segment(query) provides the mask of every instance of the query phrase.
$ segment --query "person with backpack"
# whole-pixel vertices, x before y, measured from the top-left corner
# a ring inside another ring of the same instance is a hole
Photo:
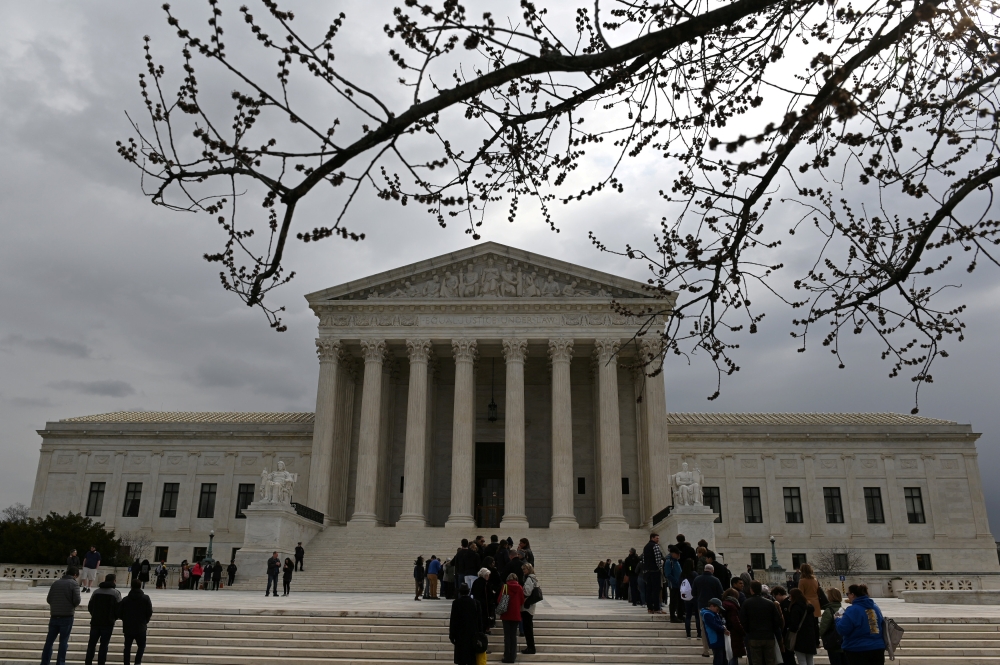
[[[879,606],[868,596],[868,587],[864,584],[855,584],[848,587],[848,600],[850,604],[839,618],[835,618],[835,629],[842,638],[842,649],[844,653],[846,665],[883,665],[885,661],[884,619]]]
[[[683,605],[684,619],[685,628],[687,637],[691,639],[691,621],[693,616],[695,619],[695,625],[698,639],[702,638],[700,622],[697,618],[697,604],[693,593],[692,580],[694,575],[692,570],[682,580],[680,586],[680,594]]]
[[[237,571],[237,567],[235,564],[235,559],[233,559],[226,569],[228,579],[227,580],[227,586],[233,586],[235,578]]]
[[[722,602],[719,598],[713,598],[708,601],[708,606],[700,610],[701,620],[705,627],[705,634],[713,656],[713,665],[727,665],[726,659],[725,636],[730,634],[726,627],[725,620],[721,614]]]
[[[838,589],[831,587],[826,592],[828,603],[824,606],[819,626],[820,637],[824,648],[827,652],[830,665],[846,665],[842,648],[842,639],[835,626],[836,615],[840,612],[842,605],[842,594]]]
[[[818,621],[813,607],[807,600],[801,588],[791,588],[789,592],[790,603],[787,616],[788,620],[787,649],[794,653],[796,665],[813,665],[815,656],[818,650],[819,638]],[[800,583],[807,579],[803,577]]]
[[[680,562],[680,550],[674,545],[668,545],[668,555],[664,563],[663,572],[667,587],[670,623],[678,623],[682,622],[683,609],[680,592],[680,587],[682,575],[682,570]]]
[[[142,591],[140,580],[133,580],[131,584],[131,590],[119,605],[119,616],[122,622],[124,642],[123,665],[130,665],[131,651],[134,642],[136,646],[134,665],[141,665],[142,657],[146,648],[147,626],[154,611],[149,597]]]

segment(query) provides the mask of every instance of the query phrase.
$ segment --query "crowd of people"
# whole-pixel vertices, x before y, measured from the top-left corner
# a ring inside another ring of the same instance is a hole
[[[844,609],[842,593],[835,588],[822,589],[810,564],[801,564],[786,588],[777,585],[773,589],[755,580],[752,566],[735,577],[702,539],[696,548],[680,533],[663,553],[658,535],[653,533],[640,555],[633,547],[624,559],[600,561],[595,569],[599,599],[618,599],[645,606],[649,614],[668,614],[671,622],[684,624],[687,637],[701,639],[703,656],[713,658],[713,665],[739,665],[744,657],[750,665],[812,665],[822,645],[832,665],[882,665],[887,645],[884,617],[863,583],[849,586],[847,597],[848,606]]]

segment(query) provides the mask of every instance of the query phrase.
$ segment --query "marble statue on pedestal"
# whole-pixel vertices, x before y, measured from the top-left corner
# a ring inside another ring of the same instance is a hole
[[[699,506],[703,505],[702,493],[702,475],[697,466],[694,471],[688,471],[688,462],[682,463],[682,470],[673,475],[672,482],[675,487],[674,492],[675,506]]]
[[[266,467],[261,474],[261,484],[259,491],[260,503],[289,505],[294,484],[297,480],[297,475],[286,471],[284,461],[278,461],[276,470],[269,473]]]

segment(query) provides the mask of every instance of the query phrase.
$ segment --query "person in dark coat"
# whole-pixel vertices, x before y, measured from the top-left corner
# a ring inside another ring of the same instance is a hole
[[[418,556],[414,563],[413,575],[415,586],[415,601],[420,601],[424,587],[425,573],[424,560],[422,556]]]
[[[484,557],[492,557],[495,559],[497,552],[499,548],[498,535],[492,535],[490,544],[486,545],[484,552]]]
[[[814,657],[817,653],[820,639],[819,632],[818,619],[815,615],[815,609],[806,600],[804,593],[799,588],[791,588],[789,592],[790,605],[788,610],[786,627],[788,631],[797,633],[793,649],[797,662],[806,665],[812,665]]]
[[[237,571],[237,567],[233,559],[226,569],[227,575],[227,586],[231,587],[234,583],[235,578]]]
[[[290,591],[290,586],[295,568],[295,565],[292,559],[286,557],[284,561],[282,572],[283,574],[283,596],[289,595]]]
[[[501,571],[503,580],[508,579],[510,574],[513,574],[517,576],[519,584],[523,583],[523,572],[522,567],[525,562],[523,549],[511,552],[511,559],[507,566]]]
[[[487,588],[489,605],[488,612],[490,620],[486,627],[493,628],[496,624],[496,607],[503,584],[503,579],[500,572],[497,568],[495,562],[488,556],[484,561],[484,566],[488,569],[490,574],[487,580]]]
[[[105,665],[110,641],[118,615],[118,606],[121,600],[121,595],[115,587],[116,576],[108,573],[104,582],[100,583],[97,591],[93,593],[88,604],[88,610],[91,616],[89,640],[85,656],[85,665],[91,665],[100,640],[100,647],[98,653],[98,665]]]
[[[741,621],[740,612],[740,605],[738,599],[738,592],[734,589],[730,588],[725,591],[722,598],[723,604],[721,609],[725,620],[726,626],[731,634],[731,646],[734,659],[738,659],[746,656],[745,631]]]
[[[492,623],[489,598],[490,593],[489,580],[491,574],[489,569],[485,567],[480,569],[479,574],[471,589],[471,595],[479,605],[482,617],[483,632],[489,633]]]
[[[479,633],[483,632],[482,612],[477,601],[469,595],[470,589],[463,582],[459,588],[460,595],[452,604],[449,626],[449,640],[454,646],[454,664],[459,665],[476,665],[476,641]]]
[[[134,665],[141,665],[142,657],[145,650],[147,625],[153,613],[153,609],[150,599],[142,590],[140,581],[133,579],[130,593],[122,600],[119,606],[119,615],[122,622],[124,638],[124,665],[130,665],[131,650],[134,641],[136,645],[136,652]]]
[[[148,560],[144,559],[141,563],[139,567],[139,579],[142,584],[142,588],[145,588],[145,584],[150,581],[151,566]]]
[[[501,540],[495,556],[496,564],[499,570],[504,570],[509,563],[511,558],[510,553],[509,545],[506,540]]]
[[[218,590],[220,585],[223,569],[222,565],[220,561],[216,561],[212,569],[212,573],[211,577],[212,583],[212,590]]]
[[[598,598],[601,599],[607,598],[607,590],[609,575],[609,571],[604,560],[598,562],[598,566],[594,571],[597,577],[598,587]]]

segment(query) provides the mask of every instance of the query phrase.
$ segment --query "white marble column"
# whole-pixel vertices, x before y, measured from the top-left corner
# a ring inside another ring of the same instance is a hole
[[[228,533],[235,517],[235,512],[232,507],[237,489],[234,485],[236,459],[239,454],[236,450],[225,451],[224,457],[225,471],[222,479],[218,486],[217,499],[213,521],[216,534]]]
[[[867,536],[867,514],[864,502],[863,492],[859,494],[856,473],[857,460],[854,454],[842,454],[841,458],[845,466],[847,489],[848,510],[844,512],[849,513],[850,524],[849,529],[853,538],[863,538]]]
[[[425,503],[425,474],[427,458],[428,382],[428,362],[432,344],[428,339],[406,340],[409,359],[409,376],[404,461],[404,480],[402,512],[395,526],[427,526],[427,518],[424,511]]]
[[[500,525],[502,529],[525,529],[529,526],[525,511],[525,423],[524,400],[524,363],[527,352],[527,340],[518,338],[510,338],[502,340],[506,366],[505,443],[505,479],[504,514]]]
[[[742,497],[742,488],[736,477],[735,458],[733,454],[725,454],[724,459],[726,484],[725,491],[728,516],[725,521],[728,525],[728,537],[733,538],[742,537],[742,525],[745,519]]]
[[[455,365],[451,490],[451,509],[449,517],[445,524],[446,527],[469,528],[476,526],[473,514],[475,439],[475,395],[474,364],[477,348],[476,339],[454,339],[452,343]]]
[[[892,538],[906,538],[908,530],[908,517],[906,511],[904,495],[904,489],[897,481],[895,458],[894,454],[882,454],[886,477],[887,500],[884,505],[889,511],[888,523],[892,525]]]
[[[46,494],[46,488],[53,455],[53,451],[49,450],[42,450],[40,453],[39,462],[36,472],[36,477],[29,514],[32,518],[45,516],[44,505]]]
[[[555,339],[549,341],[549,353],[552,364],[552,437],[551,441],[552,469],[552,508],[553,512],[548,528],[579,528],[574,511],[573,477],[573,455],[571,389],[570,367],[573,349],[573,339]]]
[[[629,526],[623,514],[623,503],[621,482],[621,453],[619,403],[617,369],[617,356],[619,341],[613,338],[602,338],[595,340],[598,368],[600,423],[600,470],[601,500],[598,527],[602,529],[627,530]]]
[[[775,536],[782,535],[785,518],[783,493],[776,481],[776,460],[773,453],[764,453],[765,478],[768,516],[764,523],[769,525],[769,533]]]
[[[669,453],[669,443],[666,413],[664,375],[662,371],[655,373],[662,368],[662,340],[658,338],[643,338],[640,344],[643,360],[649,363],[644,369],[643,403],[645,407],[645,434],[647,453],[645,478],[650,486],[648,495],[652,504],[649,508],[649,519],[658,512],[671,505],[672,497],[670,482]]]
[[[816,537],[823,537],[827,534],[825,503],[823,488],[817,485],[815,469],[815,456],[811,454],[802,455],[805,470],[807,503],[809,514],[804,517],[809,525],[811,536]]]
[[[114,529],[117,520],[119,516],[118,513],[123,504],[123,500],[121,488],[121,479],[126,455],[127,451],[115,451],[114,467],[112,481],[107,485],[102,513],[103,521],[106,529],[110,531]]]
[[[987,513],[985,509],[985,503],[981,476],[978,465],[978,455],[975,451],[962,454],[968,483],[969,493],[976,530],[977,538],[992,541]]]
[[[80,514],[85,515],[89,499],[90,487],[86,480],[91,451],[87,450],[80,450],[79,454],[76,483],[80,490]],[[42,517],[46,514],[43,507]]]
[[[320,365],[317,393],[307,500],[307,505],[325,514],[329,513],[329,506],[334,440],[337,412],[336,391],[339,368],[340,341],[327,338],[317,338],[315,342]],[[324,519],[329,524],[329,515]]]
[[[385,340],[378,339],[362,339],[361,345],[365,363],[363,385],[354,511],[348,525],[372,527],[377,526],[377,492],[379,463],[380,433],[382,416],[381,409],[383,371],[383,364],[386,348]]]

